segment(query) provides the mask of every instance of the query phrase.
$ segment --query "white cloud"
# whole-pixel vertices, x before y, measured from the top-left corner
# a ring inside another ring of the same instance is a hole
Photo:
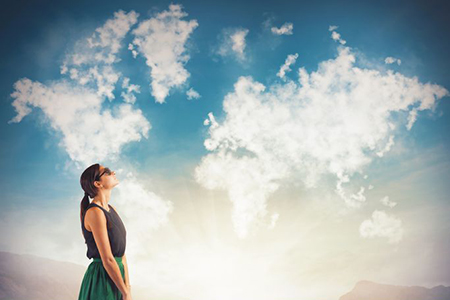
[[[378,155],[376,156],[383,157],[384,155],[384,153],[388,152],[394,144],[393,136],[389,136],[389,139],[384,148],[380,151],[376,153]],[[412,128],[411,127],[407,125],[408,129]]]
[[[208,113],[208,119],[205,119],[203,124],[206,125],[212,124],[210,128],[214,128],[218,126],[218,123],[216,121],[214,116],[212,112]]]
[[[128,50],[130,50],[132,52],[133,58],[136,58],[138,54],[138,53],[135,49],[133,44],[130,43],[128,46]]]
[[[330,25],[329,27],[329,31],[333,31],[337,29],[338,27],[339,26]]]
[[[186,53],[186,43],[192,32],[198,25],[197,20],[185,21],[181,19],[189,15],[182,11],[182,6],[171,4],[168,11],[164,11],[149,19],[141,22],[137,28],[132,31],[135,36],[132,44],[137,47],[139,53],[146,58],[146,63],[151,69],[151,80],[152,94],[158,103],[163,103],[172,88],[179,87],[186,82],[190,75],[184,67],[191,57]],[[129,47],[130,51],[136,51],[133,46]]]
[[[219,38],[220,43],[216,52],[219,56],[226,56],[230,55],[234,56],[241,61],[245,59],[246,37],[249,31],[248,29],[240,28],[224,28]]]
[[[391,216],[382,211],[375,210],[372,214],[371,219],[366,220],[361,223],[359,230],[360,234],[363,238],[384,237],[388,238],[390,244],[397,243],[401,241],[404,233],[402,226],[402,221],[393,216]]]
[[[337,26],[330,26],[329,28],[330,32],[331,30],[332,32],[331,36],[333,40],[338,41],[340,44],[345,45],[346,43],[346,41],[342,39],[340,34],[337,32],[333,30],[337,29]]]
[[[114,14],[114,19],[107,20],[105,24],[101,27],[96,29],[93,35],[87,40],[91,48],[97,47],[110,49],[109,53],[101,53],[96,55],[95,58],[97,60],[102,60],[109,64],[113,62],[117,59],[111,55],[117,54],[121,47],[121,41],[128,32],[131,26],[135,24],[139,15],[133,11],[127,14],[124,11],[120,10]],[[105,54],[107,56],[105,59]]]
[[[356,58],[349,47],[338,46],[338,57],[320,63],[317,71],[309,73],[302,67],[299,71],[299,82],[290,81],[275,83],[267,87],[248,76],[239,78],[234,86],[234,90],[225,96],[223,103],[224,117],[219,125],[211,112],[205,126],[210,124],[209,137],[203,142],[209,152],[195,170],[196,180],[208,189],[224,189],[233,203],[232,217],[236,233],[242,238],[248,235],[260,218],[266,215],[266,204],[269,197],[280,185],[301,181],[308,188],[313,188],[324,175],[330,174],[338,178],[335,190],[348,207],[358,207],[365,202],[364,187],[355,190],[350,184],[350,176],[361,171],[375,159],[381,158],[378,154],[387,152],[393,144],[393,138],[405,123],[403,116],[414,110],[432,110],[437,104],[437,100],[449,94],[447,90],[435,84],[418,82],[417,77],[409,78],[391,70],[384,73],[372,69],[358,68],[355,64]]]
[[[117,202],[121,212],[128,218],[127,226],[132,227],[133,235],[135,235],[134,241],[137,242],[144,240],[149,232],[168,222],[168,216],[173,210],[173,203],[170,201],[165,201],[159,196],[152,192],[145,189],[143,184],[139,180],[131,171],[119,177],[120,179],[120,183],[117,187],[119,194],[117,198]],[[129,247],[139,249],[138,245],[135,247]],[[145,248],[140,250],[145,252]]]
[[[340,173],[336,174],[338,178],[335,191],[340,197],[340,198],[344,200],[345,204],[349,207],[355,208],[359,208],[366,200],[366,198],[364,194],[365,189],[364,187],[360,187],[360,189],[358,193],[349,195],[347,193],[341,184],[350,182],[350,179],[348,175],[344,175]]]
[[[291,23],[285,22],[280,28],[274,27],[271,28],[271,32],[276,35],[292,35],[293,33],[293,24]]]
[[[201,97],[199,93],[192,88],[190,88],[186,93],[186,94],[188,98],[188,100],[195,99],[197,99]]]
[[[115,106],[112,110],[106,109],[101,111],[102,98],[93,90],[63,81],[52,83],[48,86],[25,78],[18,81],[13,85],[15,90],[11,95],[14,100],[12,104],[18,113],[10,122],[19,122],[32,111],[32,107],[40,108],[44,114],[45,120],[53,130],[62,134],[62,139],[59,145],[64,148],[72,160],[87,165],[95,161],[117,158],[123,146],[128,143],[138,141],[143,137],[147,138],[151,126],[139,109],[134,109],[131,105],[123,103]]]
[[[27,115],[31,113],[33,107],[40,108],[44,115],[44,119],[54,131],[61,135],[61,141],[59,145],[67,152],[71,160],[84,165],[89,165],[94,161],[102,161],[108,159],[117,159],[123,146],[131,142],[140,141],[143,137],[147,138],[151,126],[149,122],[143,115],[141,110],[132,108],[128,103],[134,103],[136,99],[133,93],[139,93],[139,85],[130,84],[130,79],[124,76],[122,84],[122,96],[127,103],[113,105],[111,109],[102,110],[102,104],[105,98],[111,99],[115,98],[113,92],[121,74],[114,69],[113,64],[121,60],[117,55],[121,47],[121,42],[133,24],[137,22],[138,14],[133,11],[126,13],[119,10],[88,38],[79,40],[66,56],[60,72],[69,79],[62,78],[52,81],[47,85],[25,78],[18,80],[14,85],[14,91],[11,95],[14,100],[12,104],[18,114],[8,123],[19,122]]]
[[[385,59],[385,63],[388,64],[397,63],[399,65],[401,64],[401,60],[393,57],[386,57]]]
[[[283,79],[285,78],[285,76],[286,72],[291,71],[290,66],[291,65],[295,63],[297,58],[298,58],[298,54],[297,53],[293,55],[293,54],[288,55],[288,56],[285,61],[284,65],[281,66],[279,71],[277,74],[277,76]]]
[[[136,96],[132,93],[140,93],[140,85],[130,84],[130,79],[126,77],[125,76],[122,83],[122,87],[124,90],[121,94],[125,102],[129,103],[134,104],[136,100]]]
[[[74,49],[66,57],[61,69],[61,74],[69,76],[70,80],[62,79],[53,81],[46,85],[26,78],[18,80],[14,85],[15,90],[11,95],[14,100],[12,104],[16,108],[17,115],[8,123],[19,122],[32,111],[32,107],[40,108],[44,114],[45,120],[55,132],[62,134],[60,145],[67,152],[71,160],[84,165],[89,165],[94,161],[102,161],[108,159],[117,159],[123,146],[131,142],[140,141],[142,137],[147,138],[151,125],[139,109],[135,109],[128,104],[121,103],[103,111],[101,107],[105,97],[111,100],[114,96],[113,92],[121,74],[114,69],[113,64],[121,60],[116,55],[121,47],[121,42],[133,24],[137,22],[138,14],[133,11],[126,13],[119,10],[87,39],[83,39],[77,42]],[[122,86],[123,90],[122,95],[126,103],[134,103],[135,99],[133,92],[139,93],[139,86],[131,84],[129,78],[124,78]]]
[[[69,72],[70,78],[82,85],[87,85],[96,89],[98,96],[105,96],[110,100],[114,99],[113,91],[117,82],[121,74],[111,66],[121,60],[116,56],[122,46],[122,41],[133,25],[137,22],[138,14],[133,11],[126,13],[120,10],[114,13],[114,18],[107,20],[104,25],[96,29],[94,33],[88,38],[77,41],[74,51],[66,56],[63,64],[61,67],[61,74],[65,74]]]
[[[406,126],[408,130],[410,130],[415,122],[417,118],[417,114],[418,112],[416,108],[413,108],[410,112],[408,116],[408,122]]]
[[[386,196],[381,199],[380,200],[380,201],[382,204],[391,208],[395,207],[397,204],[396,202],[390,201],[388,196]]]

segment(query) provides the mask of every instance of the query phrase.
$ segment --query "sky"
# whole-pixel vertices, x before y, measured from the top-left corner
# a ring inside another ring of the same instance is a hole
[[[447,34],[449,7],[444,1],[232,1],[57,1],[4,1],[0,19],[0,36],[4,42],[0,48],[1,150],[0,250],[89,265],[80,226],[79,206],[84,194],[78,181],[83,170],[96,162],[115,170],[120,183],[112,192],[110,203],[116,207],[127,229],[127,257],[135,299],[269,299],[338,299],[362,279],[386,284],[423,286],[450,285],[450,271],[441,267],[448,265],[449,233],[450,123],[450,43]]]

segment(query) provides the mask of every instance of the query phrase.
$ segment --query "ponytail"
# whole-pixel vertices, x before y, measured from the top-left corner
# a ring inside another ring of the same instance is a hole
[[[83,221],[83,217],[87,208],[88,207],[90,203],[89,201],[89,197],[86,191],[80,205],[80,217],[81,221]]]

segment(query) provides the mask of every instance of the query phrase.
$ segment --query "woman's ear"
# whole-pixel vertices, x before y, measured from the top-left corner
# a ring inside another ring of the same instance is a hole
[[[94,181],[94,185],[97,189],[102,185],[98,182],[100,181]]]

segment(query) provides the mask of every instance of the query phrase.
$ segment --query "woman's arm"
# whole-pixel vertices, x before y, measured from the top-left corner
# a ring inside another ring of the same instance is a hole
[[[128,264],[127,265],[126,255],[124,254],[122,258],[122,262],[124,266],[125,274],[125,282],[126,286],[130,289],[131,287],[129,279]]]
[[[100,208],[93,207],[87,211],[85,217],[91,229],[104,267],[110,277],[124,296],[129,294],[129,290],[126,285],[122,277],[121,272],[117,263],[112,253],[107,230],[107,221],[105,216],[103,212]]]

